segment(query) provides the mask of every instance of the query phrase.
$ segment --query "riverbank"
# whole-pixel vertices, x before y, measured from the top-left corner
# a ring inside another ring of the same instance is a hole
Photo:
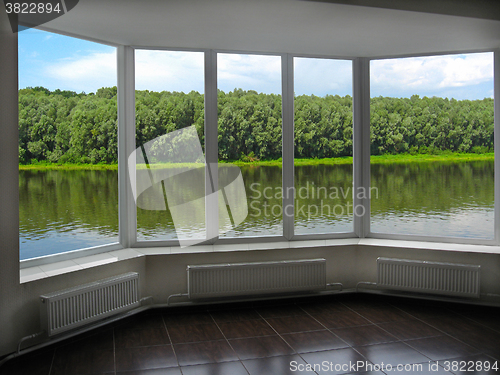
[[[409,154],[385,155],[381,155],[371,156],[370,160],[372,164],[393,164],[439,162],[459,163],[463,162],[480,161],[494,161],[494,153],[479,154],[469,153],[444,153],[442,154],[417,154],[413,155]],[[19,170],[118,170],[118,164],[67,164],[45,163],[34,163],[36,164],[19,165]],[[353,157],[340,157],[338,158],[308,159],[295,159],[294,164],[297,166],[320,165],[341,165],[352,164]],[[254,161],[250,162],[238,161],[233,161],[227,162],[234,165],[241,166],[281,166],[282,160],[270,160],[268,161]]]
[[[494,153],[477,154],[473,153],[443,153],[441,154],[415,154],[379,155],[371,156],[370,159],[371,164],[394,164],[434,162],[444,162],[455,163],[475,161],[494,161]],[[352,164],[354,158],[350,157],[341,157],[337,158],[309,159],[294,159],[294,166],[322,165],[339,165]],[[255,161],[251,162],[235,161],[231,161],[230,163],[240,166],[252,165],[269,166],[281,166],[281,160],[275,160],[273,161]]]

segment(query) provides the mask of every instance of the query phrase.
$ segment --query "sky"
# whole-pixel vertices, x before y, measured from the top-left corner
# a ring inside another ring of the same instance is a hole
[[[19,32],[19,88],[42,86],[52,90],[58,89],[90,93],[102,87],[116,86],[116,48],[34,29]],[[478,53],[474,54],[374,60],[370,63],[370,80],[371,96],[408,97],[414,95],[443,97],[474,100],[493,97],[493,53]],[[184,52],[136,50],[136,88],[140,90],[162,91],[203,92],[203,52]],[[218,88],[226,92],[239,88],[266,93],[281,94],[281,62],[278,56],[218,54]],[[294,58],[294,90],[296,95],[352,95],[352,63],[348,60]]]

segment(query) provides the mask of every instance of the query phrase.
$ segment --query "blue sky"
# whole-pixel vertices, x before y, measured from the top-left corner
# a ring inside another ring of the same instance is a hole
[[[19,87],[43,86],[51,90],[59,89],[80,92],[94,92],[101,87],[116,86],[116,48],[33,29],[29,29],[19,33]],[[480,99],[493,96],[493,53],[380,60],[371,61],[371,96],[409,97],[414,94],[422,96],[437,96],[460,99]],[[157,91],[203,91],[203,54],[195,52],[179,52],[138,50],[136,54],[136,88]],[[218,87],[225,92],[238,88],[267,93],[281,93],[281,58],[274,56],[218,54]],[[312,94],[319,96],[330,95],[352,95],[352,70],[350,61],[339,60],[295,58],[295,95]]]

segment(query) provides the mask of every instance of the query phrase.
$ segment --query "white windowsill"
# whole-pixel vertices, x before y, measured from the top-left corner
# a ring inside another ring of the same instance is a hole
[[[182,248],[174,247],[130,248],[106,252],[74,259],[21,269],[20,274],[20,282],[25,283],[63,274],[134,258],[148,256],[172,254],[184,254],[214,252],[269,250],[321,247],[350,246],[355,245],[388,247],[408,249],[435,250],[443,251],[466,252],[489,254],[500,254],[500,246],[494,246],[413,241],[366,238],[362,239],[356,238],[348,238],[345,239],[287,241],[264,243],[231,244],[195,246]]]

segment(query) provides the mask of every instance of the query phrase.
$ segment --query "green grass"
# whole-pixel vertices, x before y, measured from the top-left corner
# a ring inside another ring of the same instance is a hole
[[[76,164],[66,163],[62,164],[54,163],[36,163],[24,165],[19,164],[19,170],[118,170],[118,164]]]
[[[371,156],[370,160],[372,164],[416,163],[439,162],[445,162],[456,163],[474,161],[494,161],[494,153],[479,154],[469,153],[443,153],[441,154],[418,154],[412,155],[408,154],[386,155],[381,155]],[[117,170],[118,164],[68,164],[46,163],[34,163],[36,164],[19,165],[19,170]],[[295,166],[318,165],[339,165],[352,164],[353,157],[340,157],[338,158],[308,159],[294,159]],[[279,160],[258,161],[249,162],[239,161],[229,161],[228,163],[238,166],[281,166],[283,161]],[[187,162],[186,164],[178,165],[175,167],[188,166]],[[162,166],[161,165],[152,165],[152,168]]]
[[[454,162],[452,163],[475,161],[494,161],[494,153],[479,154],[469,153],[443,153],[441,154],[418,154],[376,155],[370,157],[370,163],[375,164],[411,163],[434,162]],[[298,166],[313,165],[331,165],[352,164],[354,158],[350,157],[341,157],[337,158],[309,159],[295,159],[294,165]],[[240,166],[252,165],[259,166],[281,166],[281,160],[277,160],[273,161],[256,161],[252,162],[232,161],[230,163]]]
[[[473,153],[449,153],[435,154],[418,154],[412,155],[408,154],[388,155],[383,155],[371,156],[370,161],[374,164],[410,163],[427,162],[451,162],[456,163],[474,161],[494,161],[494,153],[477,154]]]

